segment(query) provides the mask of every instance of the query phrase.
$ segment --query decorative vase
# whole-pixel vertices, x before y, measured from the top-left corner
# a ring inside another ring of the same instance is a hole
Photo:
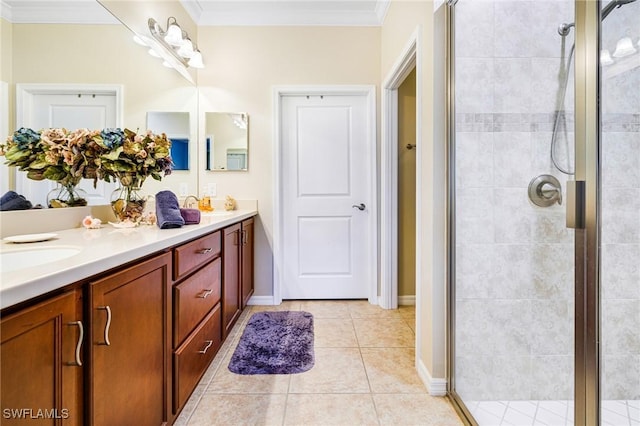
[[[114,213],[119,222],[128,221],[138,224],[143,218],[143,214],[146,203],[146,198],[140,192],[142,183],[141,179],[127,175],[118,178],[119,186],[111,195],[111,206]]]
[[[58,183],[56,187],[47,194],[47,205],[51,208],[76,207],[81,206],[87,206],[87,195],[85,191],[76,187],[76,184],[66,184]]]

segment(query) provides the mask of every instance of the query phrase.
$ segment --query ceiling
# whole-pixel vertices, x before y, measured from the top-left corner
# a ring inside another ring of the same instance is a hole
[[[199,26],[218,25],[316,25],[357,26],[380,26],[391,0],[180,0],[187,11]],[[0,16],[13,23],[63,23],[110,24],[119,22],[95,0],[0,0]]]

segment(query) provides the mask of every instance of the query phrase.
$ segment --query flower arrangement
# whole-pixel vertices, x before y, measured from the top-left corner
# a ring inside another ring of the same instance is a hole
[[[141,186],[145,179],[149,176],[157,180],[170,174],[172,170],[172,161],[170,155],[171,142],[164,133],[158,135],[148,131],[143,134],[138,134],[128,129],[105,129],[94,139],[106,152],[100,156],[100,167],[103,172],[105,180],[110,182],[110,177],[117,177],[123,186]]]
[[[9,137],[5,144],[0,144],[0,155],[4,155],[7,160],[6,164],[27,172],[27,177],[36,180],[50,179],[71,191],[83,178],[94,179],[94,187],[99,179],[111,182],[111,178],[119,180],[124,188],[140,187],[148,175],[158,180],[171,173],[172,165],[170,154],[171,141],[163,134],[158,135],[148,131],[139,135],[128,129],[115,128],[100,130],[79,129],[71,131],[62,128],[53,128],[37,131],[27,128],[20,128]],[[77,200],[72,205],[86,205],[86,200]]]

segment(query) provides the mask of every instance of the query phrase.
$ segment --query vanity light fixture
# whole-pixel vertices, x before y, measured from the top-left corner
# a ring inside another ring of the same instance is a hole
[[[176,60],[185,67],[204,68],[201,54],[189,37],[188,33],[181,28],[174,17],[169,17],[167,21],[167,29],[165,32],[155,19],[149,17],[148,24],[149,30],[155,41],[167,51],[175,59],[172,61],[165,57],[162,57],[170,64]]]

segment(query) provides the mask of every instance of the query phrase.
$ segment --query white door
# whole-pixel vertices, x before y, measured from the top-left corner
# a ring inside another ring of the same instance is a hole
[[[374,204],[371,171],[372,158],[375,154],[375,137],[369,130],[367,96],[284,96],[282,100],[282,192],[283,278],[281,295],[283,299],[331,299],[368,298],[375,265],[371,264],[370,248],[375,244],[371,234]]]
[[[70,94],[33,94],[30,99],[31,110],[27,113],[23,119],[22,127],[27,127],[37,130],[44,128],[65,128],[69,130],[81,128],[87,128],[92,130],[116,127],[116,94],[95,94],[84,92]],[[28,194],[27,198],[34,204],[46,205],[46,195],[57,185],[53,181],[34,181],[27,178],[26,173],[18,172],[16,183],[18,193]],[[95,189],[93,185],[93,180],[83,179],[78,187],[86,191],[88,204],[93,205],[109,204],[111,194],[116,186],[115,182],[110,184],[99,180]]]

